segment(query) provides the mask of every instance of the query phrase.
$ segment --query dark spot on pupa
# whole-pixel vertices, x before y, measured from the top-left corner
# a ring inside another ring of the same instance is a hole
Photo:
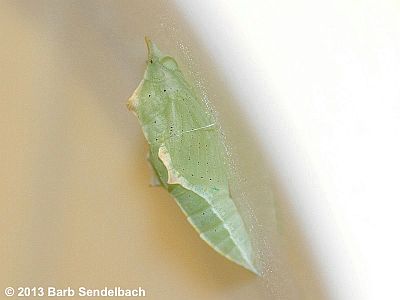
[[[209,180],[212,181],[211,177]]]
[[[191,174],[192,178],[194,175],[195,174]]]
[[[202,212],[202,215],[205,215],[205,212]]]
[[[149,97],[151,97],[150,93],[148,96]]]
[[[150,63],[153,63],[153,60],[151,58]]]
[[[165,92],[166,92],[166,89],[162,90]]]
[[[202,179],[205,177],[201,176],[201,180]]]

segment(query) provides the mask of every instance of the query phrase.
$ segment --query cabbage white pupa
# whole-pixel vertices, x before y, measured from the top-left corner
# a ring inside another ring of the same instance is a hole
[[[152,41],[146,38],[148,50],[147,67],[144,74],[144,78],[128,101],[127,106],[138,118],[149,147],[148,159],[160,184],[171,194],[201,238],[223,256],[253,272],[259,274],[254,263],[254,255],[249,236],[242,219],[230,195],[226,165],[226,152],[220,139],[220,135],[212,114],[199,99],[191,85],[186,81],[174,58],[163,54]]]

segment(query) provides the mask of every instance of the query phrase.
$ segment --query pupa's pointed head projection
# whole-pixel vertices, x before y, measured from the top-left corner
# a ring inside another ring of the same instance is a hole
[[[151,143],[158,143],[163,140],[163,136],[174,134],[170,132],[171,126],[176,129],[176,125],[166,121],[170,116],[173,106],[188,93],[187,91],[188,87],[182,75],[174,58],[168,55],[163,54],[158,48],[147,36],[145,39],[147,45],[148,53],[147,64],[143,79],[132,95],[129,99],[127,105],[128,109],[135,113],[144,129],[144,133],[147,139]]]
[[[147,37],[145,37],[148,51],[147,67],[144,74],[144,78],[140,83],[138,87],[128,101],[127,105],[129,110],[133,110],[138,115],[139,119],[148,117],[152,118],[159,111],[164,109],[168,105],[167,101],[170,97],[165,97],[173,88],[182,84],[180,81],[181,75],[177,62],[171,56],[163,54],[153,42]],[[147,113],[146,111],[141,112],[145,107],[153,109]]]
[[[153,71],[163,71],[166,76],[169,72],[178,70],[178,66],[175,60],[175,59],[168,55],[164,55],[152,41],[147,37],[145,37],[146,45],[147,43],[148,54],[148,58],[147,62],[150,73]]]

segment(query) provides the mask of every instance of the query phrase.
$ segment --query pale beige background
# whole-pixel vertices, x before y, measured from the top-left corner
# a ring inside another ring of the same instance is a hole
[[[243,120],[238,125],[237,118],[241,116],[232,103],[234,97],[224,90],[223,81],[211,65],[171,2],[142,1],[0,1],[0,134],[2,142],[0,150],[0,293],[6,286],[55,286],[60,288],[85,286],[92,288],[120,286],[126,288],[144,287],[148,299],[263,299],[294,298],[322,299],[322,294],[314,272],[286,209],[275,214],[282,220],[276,228],[274,206],[284,208],[284,202],[272,196],[272,180],[267,174],[265,163]],[[201,241],[167,193],[161,189],[148,187],[150,175],[145,159],[146,147],[138,122],[126,110],[125,103],[143,74],[146,55],[143,37],[147,33],[178,58],[190,76],[206,89],[226,131],[228,142],[232,144],[233,159],[241,158],[236,168],[243,178],[235,194],[248,199],[241,208],[255,240],[260,267],[264,268],[264,278],[258,278],[223,258]]]

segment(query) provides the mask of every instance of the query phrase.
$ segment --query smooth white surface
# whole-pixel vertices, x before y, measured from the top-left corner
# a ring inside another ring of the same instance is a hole
[[[400,198],[398,183],[400,164],[400,5],[394,1],[212,1],[177,1],[178,5],[213,56],[214,61],[234,93],[242,97],[241,107],[243,114],[249,117],[274,165],[291,205],[299,219],[324,283],[331,299],[396,299],[400,297],[397,285],[400,262],[399,258]]]

